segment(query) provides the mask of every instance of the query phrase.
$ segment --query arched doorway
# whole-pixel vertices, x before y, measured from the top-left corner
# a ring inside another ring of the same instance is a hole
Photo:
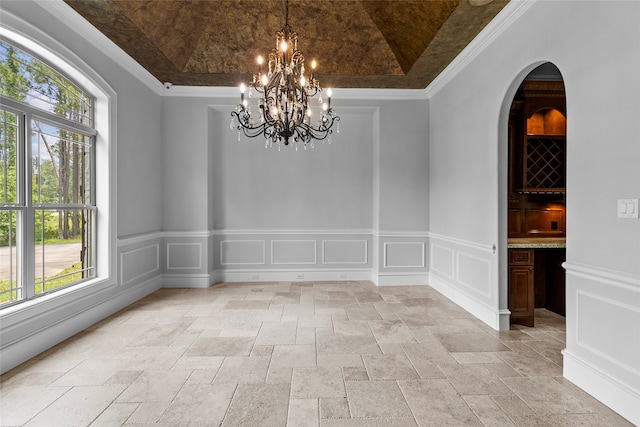
[[[506,130],[506,135],[500,142],[501,182],[500,195],[500,224],[502,248],[500,262],[500,284],[501,308],[507,308],[510,313],[510,324],[534,327],[538,318],[542,325],[556,324],[564,329],[565,303],[565,292],[564,271],[561,265],[566,259],[565,245],[566,239],[566,106],[564,84],[560,71],[552,63],[546,62],[531,69],[525,76],[515,80],[510,93],[504,102],[502,128]],[[500,328],[507,329],[508,325],[504,322]]]

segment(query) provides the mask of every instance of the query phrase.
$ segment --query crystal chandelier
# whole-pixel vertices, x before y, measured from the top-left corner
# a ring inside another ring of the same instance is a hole
[[[253,78],[246,98],[244,82],[240,87],[240,96],[241,102],[231,114],[232,118],[230,128],[238,130],[238,141],[241,131],[248,137],[257,137],[262,135],[265,139],[265,148],[276,146],[280,149],[283,144],[287,147],[291,142],[297,149],[300,144],[306,149],[314,146],[314,140],[330,142],[334,124],[339,134],[339,117],[331,107],[331,89],[327,90],[325,103],[322,97],[322,89],[314,74],[317,64],[314,59],[311,63],[311,73],[305,74],[304,56],[298,49],[298,35],[288,24],[288,0],[286,0],[285,26],[276,33],[276,48],[269,54],[267,66],[263,69],[264,60],[261,56],[257,57],[258,71]],[[310,103],[315,95],[319,95],[318,102],[321,106],[320,117],[312,124],[314,120]],[[257,121],[254,117],[249,101],[252,97],[253,89],[261,96],[258,102]]]

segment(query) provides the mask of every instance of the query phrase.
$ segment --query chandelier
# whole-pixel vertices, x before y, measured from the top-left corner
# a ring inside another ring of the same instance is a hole
[[[264,136],[265,140],[265,148],[287,146],[293,143],[297,150],[300,144],[306,149],[314,147],[314,140],[331,142],[334,123],[336,124],[336,133],[339,133],[339,117],[331,107],[331,89],[327,90],[325,103],[322,97],[322,89],[314,74],[317,64],[314,59],[311,63],[311,71],[306,75],[304,55],[298,49],[298,35],[288,24],[288,0],[286,4],[285,25],[276,34],[276,47],[269,55],[266,67],[262,56],[257,57],[258,71],[253,77],[246,98],[244,93],[247,89],[244,83],[240,86],[240,103],[232,113],[231,128],[238,130],[238,141],[242,132],[248,137]],[[320,114],[318,120],[314,119],[310,101],[318,94],[318,99]],[[260,95],[255,116],[248,100],[252,99],[253,89]]]

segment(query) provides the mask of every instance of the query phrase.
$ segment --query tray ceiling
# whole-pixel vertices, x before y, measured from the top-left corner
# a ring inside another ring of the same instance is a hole
[[[362,88],[425,88],[495,16],[509,1],[502,0],[291,0],[289,4],[289,25],[299,34],[299,47],[307,60],[316,59],[319,64],[317,75],[323,87]],[[128,54],[161,82],[190,86],[235,86],[250,79],[257,66],[254,61],[258,54],[267,55],[275,45],[275,32],[285,24],[285,1],[278,0],[64,0],[69,5]]]

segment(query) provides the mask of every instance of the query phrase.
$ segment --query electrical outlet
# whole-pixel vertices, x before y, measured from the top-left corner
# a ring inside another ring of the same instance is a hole
[[[300,280],[304,279],[304,274],[299,274],[296,276],[296,280]]]

